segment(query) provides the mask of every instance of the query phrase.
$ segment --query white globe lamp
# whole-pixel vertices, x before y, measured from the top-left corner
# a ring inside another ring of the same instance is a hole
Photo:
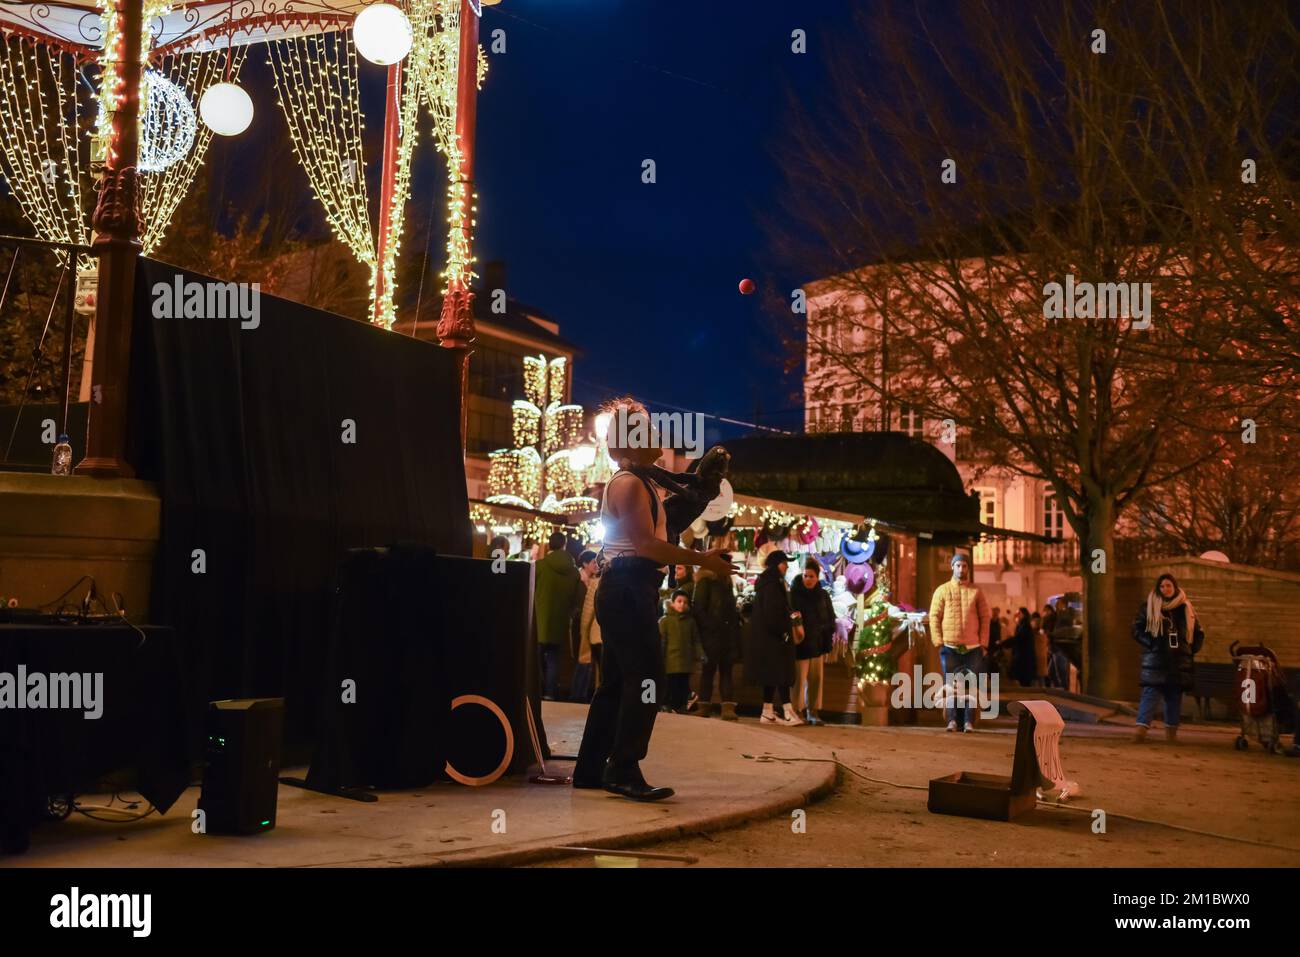
[[[396,64],[409,53],[413,40],[413,31],[409,20],[403,11],[393,4],[381,2],[369,5],[356,16],[353,34],[358,53],[367,60],[373,63],[386,66]]]
[[[214,133],[224,136],[235,136],[245,131],[251,123],[254,111],[251,99],[246,91],[231,82],[220,82],[209,87],[200,98],[199,110],[202,120]]]

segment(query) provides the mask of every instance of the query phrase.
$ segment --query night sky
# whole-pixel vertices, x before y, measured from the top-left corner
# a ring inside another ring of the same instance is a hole
[[[772,298],[810,279],[777,255],[761,216],[776,211],[783,183],[772,152],[785,132],[793,103],[816,110],[823,73],[817,42],[851,26],[851,5],[846,2],[631,0],[509,0],[485,10],[480,32],[485,50],[498,27],[506,32],[507,53],[489,54],[490,70],[479,99],[477,176],[479,196],[478,261],[505,260],[509,295],[548,314],[583,351],[576,368],[575,398],[587,404],[626,391],[655,403],[796,430],[802,427],[799,372],[782,373],[782,350],[775,336]],[[808,53],[791,53],[791,30],[807,30]],[[641,183],[642,161],[649,157],[657,163],[657,184]],[[752,276],[761,292],[742,297],[736,284]],[[748,431],[724,426],[722,435]]]

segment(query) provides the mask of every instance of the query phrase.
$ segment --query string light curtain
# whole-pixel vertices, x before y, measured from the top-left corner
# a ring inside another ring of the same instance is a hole
[[[22,35],[5,36],[0,64],[0,160],[7,183],[39,238],[51,241],[87,244],[90,238],[86,199],[82,189],[83,163],[82,122],[95,108],[89,89],[79,86],[80,64],[69,52]]]
[[[418,125],[420,101],[420,69],[403,67],[400,105],[400,118],[394,189],[390,204],[388,241],[384,245],[384,257],[379,266],[383,279],[382,288],[383,294],[376,313],[376,322],[390,329],[395,319],[396,266],[404,223],[405,206],[410,193],[411,160],[418,137]],[[433,20],[431,15],[418,21],[412,16],[413,30],[420,31],[422,22],[426,30]],[[418,0],[411,7],[432,9],[433,3],[428,0]],[[419,52],[413,47],[413,55],[407,54],[413,64]]]
[[[278,103],[286,118],[295,154],[307,175],[313,193],[322,206],[333,232],[370,271],[370,300],[373,305],[378,264],[374,237],[369,217],[368,198],[362,153],[364,123],[359,104],[358,57],[350,29],[290,38],[268,43],[268,61],[273,69]]]
[[[144,255],[149,255],[159,246],[181,201],[189,190],[206,156],[214,132],[205,124],[199,123],[196,127],[193,144],[181,158],[160,170],[144,172],[140,178],[141,201],[146,231],[142,239]],[[190,103],[197,104],[210,85],[221,82],[226,78],[226,61],[231,58],[229,76],[231,83],[236,80],[246,55],[247,47],[235,47],[202,52],[173,54],[152,65],[152,69],[184,91]]]
[[[419,0],[410,13],[415,34],[411,69],[417,73],[422,101],[432,116],[436,146],[445,159],[448,178],[448,232],[446,265],[442,275],[445,290],[458,281],[469,287],[474,277],[472,256],[465,226],[467,219],[472,227],[475,207],[466,208],[461,188],[462,152],[456,138],[457,88],[459,59],[460,7],[458,0]],[[487,59],[479,49],[477,83],[480,89],[487,70]]]

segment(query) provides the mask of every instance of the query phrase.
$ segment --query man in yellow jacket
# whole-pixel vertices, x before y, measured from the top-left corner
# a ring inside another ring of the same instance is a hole
[[[973,571],[968,556],[957,552],[951,559],[952,579],[937,588],[933,596],[929,616],[932,643],[940,649],[942,667],[947,685],[956,676],[962,676],[962,683],[968,680],[965,675],[978,676],[984,669],[984,655],[988,645],[991,615],[986,599],[973,582]],[[959,707],[950,697],[946,709],[948,732],[973,730],[968,699]]]

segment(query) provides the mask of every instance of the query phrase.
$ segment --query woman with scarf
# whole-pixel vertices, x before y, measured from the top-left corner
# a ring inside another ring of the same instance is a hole
[[[1135,739],[1138,743],[1145,740],[1158,702],[1163,700],[1166,740],[1175,743],[1180,719],[1182,694],[1192,688],[1193,657],[1202,647],[1204,634],[1191,603],[1172,575],[1166,573],[1159,576],[1152,591],[1139,609],[1132,627],[1133,638],[1143,647],[1140,677],[1141,690]]]

